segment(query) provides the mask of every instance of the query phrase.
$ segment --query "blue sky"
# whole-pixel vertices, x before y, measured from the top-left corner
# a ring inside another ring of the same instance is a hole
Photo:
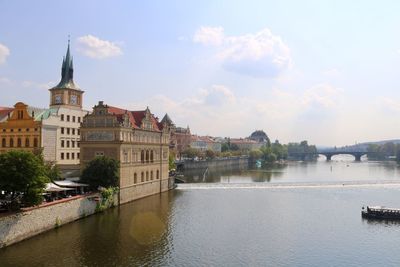
[[[400,52],[399,15],[400,5],[398,1],[149,1],[0,1],[0,87],[1,93],[0,106],[11,106],[20,100],[32,106],[47,107],[49,99],[48,89],[59,81],[62,58],[66,50],[68,35],[71,35],[71,47],[74,58],[75,82],[85,91],[84,105],[88,110],[101,99],[111,105],[132,109],[142,109],[148,106],[160,118],[166,111],[179,127],[189,125],[193,133],[238,137],[248,136],[254,129],[264,129],[271,138],[285,142],[306,140],[321,145],[340,145],[366,141],[400,138],[400,92],[399,88]]]

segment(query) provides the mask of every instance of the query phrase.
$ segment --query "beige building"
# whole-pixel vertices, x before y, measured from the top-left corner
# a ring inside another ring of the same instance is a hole
[[[169,180],[168,167],[169,148],[170,138],[170,129],[166,123],[160,123],[148,109],[141,111],[130,111],[106,105],[101,101],[93,108],[93,112],[84,117],[81,129],[81,140],[80,144],[81,154],[81,163],[82,169],[91,160],[97,156],[105,156],[113,158],[120,161],[120,167],[119,171],[120,203],[124,203],[153,194],[166,191],[173,186],[173,180]]]

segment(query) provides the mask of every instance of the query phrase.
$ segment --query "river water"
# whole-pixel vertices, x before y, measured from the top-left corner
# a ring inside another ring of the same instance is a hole
[[[61,227],[0,250],[0,266],[400,266],[399,242],[400,238],[400,224],[392,221],[370,221],[361,218],[360,213],[362,205],[383,205],[400,208],[400,169],[393,163],[367,162],[353,162],[351,157],[336,157],[330,162],[321,161],[310,163],[295,162],[270,170],[233,171],[215,172],[202,170],[197,173],[188,174],[185,178],[190,183],[180,184],[176,190],[136,201]]]

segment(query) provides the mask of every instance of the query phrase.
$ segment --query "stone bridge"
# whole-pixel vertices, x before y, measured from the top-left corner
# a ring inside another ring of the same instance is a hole
[[[317,153],[326,157],[327,161],[330,161],[332,157],[332,156],[337,155],[344,154],[351,155],[355,157],[355,161],[361,161],[361,158],[362,156],[367,154],[367,152],[363,151],[347,151],[334,150],[330,151],[318,151]]]

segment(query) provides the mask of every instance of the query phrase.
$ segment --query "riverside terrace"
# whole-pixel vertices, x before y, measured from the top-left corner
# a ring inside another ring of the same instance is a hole
[[[37,206],[38,207],[45,206],[50,203],[57,203],[61,200],[67,200],[73,197],[82,196],[89,192],[87,189],[88,185],[74,181],[74,178],[70,178],[69,180],[56,181],[46,184],[43,195],[44,201],[41,205]],[[7,204],[7,199],[3,200],[0,200],[0,214],[8,212],[6,208]]]

